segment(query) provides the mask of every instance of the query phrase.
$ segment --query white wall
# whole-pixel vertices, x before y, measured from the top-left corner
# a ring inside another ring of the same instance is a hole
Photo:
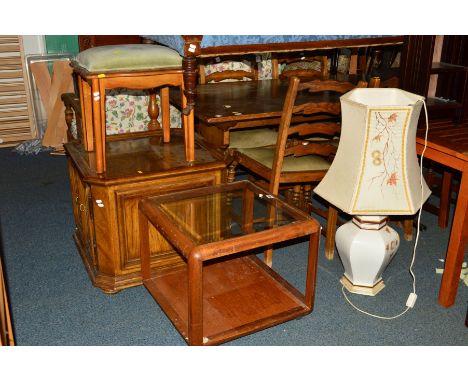
[[[26,55],[37,54],[44,54],[46,53],[46,49],[45,36],[43,35],[23,35],[23,44],[25,57]]]
[[[37,133],[38,131],[38,137],[42,137],[47,125],[47,116],[39,93],[37,89],[34,85],[34,82],[30,75],[30,80],[29,84],[31,93],[31,98],[33,103],[34,117],[36,128]],[[26,60],[27,56],[34,55],[39,55],[46,54],[47,52],[45,40],[45,35],[22,35],[24,55]],[[25,61],[26,66],[28,61]]]

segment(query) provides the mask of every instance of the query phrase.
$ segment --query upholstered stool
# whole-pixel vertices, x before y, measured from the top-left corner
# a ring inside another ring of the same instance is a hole
[[[183,71],[181,65],[182,59],[176,51],[162,46],[141,44],[119,45],[102,46],[88,49],[78,54],[72,65],[77,76],[82,114],[83,142],[86,151],[95,151],[96,159],[96,173],[106,172],[105,147],[106,138],[105,121],[105,98],[106,90],[117,88],[140,89],[150,89],[149,113],[152,120],[148,126],[149,130],[159,128],[157,117],[159,113],[156,101],[155,88],[160,88],[160,99],[163,135],[164,143],[170,143],[170,121],[169,86],[179,87],[182,99],[182,107],[186,106],[184,91]],[[182,120],[185,137],[185,153],[187,161],[194,161],[194,129],[193,110],[189,116],[183,115]]]

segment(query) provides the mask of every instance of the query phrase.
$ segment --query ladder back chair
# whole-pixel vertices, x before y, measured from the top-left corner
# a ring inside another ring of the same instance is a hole
[[[259,179],[258,183],[268,184],[268,191],[275,195],[279,194],[280,186],[294,187],[294,196],[290,202],[301,208],[310,211],[311,184],[319,182],[325,175],[329,168],[337,148],[336,137],[340,132],[339,116],[341,111],[339,96],[357,86],[349,82],[339,82],[332,80],[303,82],[297,77],[292,77],[289,86],[285,100],[275,146],[244,149],[232,149],[230,154],[234,161],[228,166],[231,173],[235,171],[236,166],[240,165]],[[323,216],[327,216],[327,257],[333,256],[334,250],[334,234],[336,230],[337,212],[331,205]],[[296,115],[313,116],[322,116],[321,119],[294,124],[291,119]],[[271,265],[272,259],[271,249],[265,252],[265,262]],[[367,85],[360,82],[360,86]]]
[[[271,76],[273,80],[289,81],[294,76],[298,77],[301,81],[317,79],[324,80],[329,77],[329,72],[328,57],[325,55],[307,55],[307,52],[290,52],[286,53],[281,53],[273,54],[271,60]],[[255,128],[239,130],[232,130],[230,133],[229,148],[245,148],[264,147],[276,145],[276,129],[262,127],[264,128]]]

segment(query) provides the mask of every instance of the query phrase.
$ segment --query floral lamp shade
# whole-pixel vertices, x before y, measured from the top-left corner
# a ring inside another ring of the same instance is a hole
[[[314,191],[326,200],[347,213],[354,215],[411,215],[417,212],[430,195],[430,191],[423,179],[421,188],[420,169],[416,153],[416,129],[424,97],[398,89],[388,88],[357,88],[341,96],[342,120],[342,130],[339,146],[334,160],[326,175]]]

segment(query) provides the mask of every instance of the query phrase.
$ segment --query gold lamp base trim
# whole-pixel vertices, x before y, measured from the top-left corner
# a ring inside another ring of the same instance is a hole
[[[343,277],[340,280],[341,284],[350,292],[352,293],[370,296],[374,296],[378,294],[385,286],[383,280],[378,281],[374,286],[370,287],[365,286],[355,285],[345,276],[341,276]]]

